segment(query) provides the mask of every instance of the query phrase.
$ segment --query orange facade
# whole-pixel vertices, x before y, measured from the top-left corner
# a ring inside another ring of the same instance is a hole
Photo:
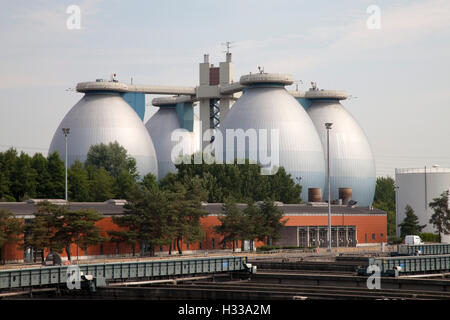
[[[357,238],[358,244],[387,242],[387,219],[386,215],[346,215],[344,216],[332,216],[332,226],[356,226]],[[214,232],[214,226],[221,224],[217,216],[211,215],[202,219],[201,223],[204,227],[205,237],[203,241],[190,244],[183,243],[183,251],[190,250],[211,250],[224,248],[221,242],[223,238]],[[132,246],[125,243],[105,242],[105,243],[89,247],[86,252],[74,244],[71,247],[71,251],[72,257],[93,256],[108,256],[115,255],[132,254],[133,250]],[[328,219],[327,215],[290,215],[284,217],[283,220],[287,220],[285,226],[328,226]],[[5,261],[22,261],[24,258],[24,250],[20,248],[18,244],[7,244],[4,249]],[[107,236],[107,231],[116,230],[121,229],[114,224],[111,217],[106,217],[96,223],[101,228],[103,236]],[[169,246],[164,246],[161,248],[156,248],[156,252],[169,250]],[[134,249],[137,254],[139,251],[139,245],[136,245]],[[263,242],[256,242],[256,247],[263,245]],[[231,248],[232,244],[228,243],[225,248]],[[61,255],[66,256],[65,251]],[[239,248],[242,243],[238,243]],[[176,249],[171,250],[176,251]]]

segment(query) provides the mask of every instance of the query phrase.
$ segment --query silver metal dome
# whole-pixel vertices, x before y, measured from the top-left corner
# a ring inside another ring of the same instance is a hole
[[[314,125],[304,109],[299,107],[298,103],[285,89],[282,83],[275,80],[271,83],[254,83],[245,89],[242,96],[237,100],[220,126],[220,130],[224,138],[223,147],[225,151],[224,160],[231,154],[236,158],[240,148],[235,146],[233,150],[226,147],[226,129],[233,129],[254,130],[267,129],[269,138],[271,129],[278,129],[279,135],[279,166],[283,166],[288,173],[290,173],[294,182],[302,184],[302,200],[307,201],[308,188],[323,188],[325,181],[325,166],[324,155],[320,139]],[[268,155],[272,154],[270,142],[265,146],[261,147],[258,142],[256,160],[248,151],[248,143],[246,143],[245,157],[262,163],[259,154],[266,154],[266,146]]]
[[[322,100],[319,96],[315,98],[310,97],[312,104],[306,109],[320,136],[324,150],[325,158],[327,145],[325,123],[333,123],[330,133],[330,177],[331,199],[339,199],[338,188],[352,188],[352,198],[357,201],[359,206],[368,206],[372,204],[375,190],[376,178],[375,166],[372,151],[367,138],[364,132],[352,115],[339,103],[338,97],[328,97]],[[324,190],[324,195],[328,195],[328,189],[326,184]]]
[[[65,156],[65,140],[62,132],[62,128],[70,128],[70,133],[68,137],[68,162],[69,166],[77,159],[85,162],[89,148],[93,145],[102,143],[106,144],[116,141],[127,150],[128,154],[136,159],[138,172],[142,176],[150,172],[157,176],[157,160],[153,143],[144,125],[139,117],[136,113],[125,101],[118,93],[97,92],[93,93],[87,93],[66,115],[57,129],[53,137],[50,147],[49,152],[59,151],[58,152],[63,160]]]
[[[162,106],[147,122],[145,125],[151,137],[155,147],[158,163],[158,176],[161,180],[169,172],[176,173],[176,168],[171,156],[173,148],[179,143],[176,141],[172,141],[171,137],[173,132],[176,131],[182,136],[182,141],[185,152],[179,155],[191,155],[200,150],[200,127],[198,117],[194,115],[193,133],[183,129],[182,129],[175,109],[174,107]]]

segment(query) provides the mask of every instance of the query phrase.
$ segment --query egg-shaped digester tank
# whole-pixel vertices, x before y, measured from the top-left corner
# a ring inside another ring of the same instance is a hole
[[[175,103],[176,98],[156,98],[152,100],[152,105],[159,106],[159,110],[149,119],[145,125],[153,141],[157,156],[158,164],[158,175],[159,179],[164,178],[168,172],[176,173],[177,171],[175,164],[177,157],[191,155],[200,150],[200,127],[198,117],[194,115],[192,103]]]
[[[339,188],[352,188],[352,199],[357,201],[359,206],[370,206],[373,200],[376,182],[376,178],[375,165],[371,148],[368,140],[364,132],[353,116],[347,111],[339,101],[345,99],[347,95],[344,91],[324,90],[308,90],[305,95],[310,102],[309,106],[306,106],[306,110],[315,126],[322,143],[325,157],[327,157],[327,135],[325,123],[333,123],[329,133],[330,159],[330,178],[331,200],[335,200],[339,199]],[[325,183],[324,192],[324,199],[328,198],[328,187]]]
[[[292,78],[286,75],[266,73],[242,76],[240,82],[246,86],[241,97],[236,101],[219,127],[223,138],[224,159],[239,158],[239,154],[245,153],[245,158],[256,161],[264,167],[267,160],[263,158],[267,155],[279,163],[272,163],[269,165],[282,166],[290,174],[294,182],[302,184],[302,201],[308,201],[308,188],[323,188],[325,181],[325,162],[321,142],[313,123],[305,111],[298,103],[286,90],[284,86],[292,83]],[[240,129],[250,134],[253,129],[258,137],[258,143],[254,145],[249,151],[250,143],[246,142],[244,147],[234,143],[227,146],[227,129]],[[261,134],[265,131],[267,135],[267,144],[261,139]],[[278,141],[273,140],[277,138],[276,134],[272,135],[271,130],[278,131]],[[277,145],[273,145],[274,141]]]
[[[57,151],[63,160],[65,156],[65,138],[61,128],[70,128],[70,133],[68,137],[68,153],[67,158],[69,167],[77,159],[84,162],[90,147],[99,143],[107,144],[117,142],[127,150],[127,154],[136,159],[137,170],[141,177],[149,173],[157,175],[157,160],[153,143],[141,119],[125,100],[120,96],[119,92],[109,91],[87,91],[80,101],[74,105],[61,122],[54,135],[49,149],[49,153]]]

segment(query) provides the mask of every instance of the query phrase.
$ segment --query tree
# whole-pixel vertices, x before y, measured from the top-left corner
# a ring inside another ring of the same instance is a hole
[[[223,216],[217,217],[221,223],[220,225],[214,227],[215,232],[219,234],[223,235],[223,239],[221,243],[224,244],[231,241],[232,243],[233,253],[235,250],[235,244],[237,240],[243,240],[245,232],[246,226],[245,221],[246,223],[245,217],[243,213],[237,206],[236,202],[231,198],[227,198],[222,206],[222,210]]]
[[[151,173],[147,173],[143,178],[140,184],[148,190],[153,190],[157,188],[158,188],[158,183],[156,177]]]
[[[449,191],[447,190],[442,193],[440,197],[434,198],[432,202],[429,203],[429,206],[434,209],[434,213],[431,217],[429,221],[437,230],[439,234],[439,242],[441,242],[441,235],[443,234],[447,235],[450,234],[450,211],[448,207],[448,203]]]
[[[68,185],[69,199],[72,201],[82,202],[89,201],[90,194],[89,185],[89,176],[88,172],[84,167],[82,163],[77,159],[68,170]]]
[[[65,193],[65,164],[61,159],[57,151],[56,151],[51,154],[47,157],[48,163],[48,170],[50,177],[51,183],[49,187],[48,193],[46,198],[57,199],[64,199]]]
[[[117,179],[117,186],[116,197],[122,199],[127,199],[132,191],[136,183],[135,178],[127,171],[123,169],[124,170],[121,170]]]
[[[249,201],[246,208],[243,210],[245,225],[247,226],[243,236],[245,239],[252,240],[257,239],[261,241],[265,241],[268,234],[265,225],[266,220],[260,206],[256,205],[253,201]]]
[[[84,209],[76,211],[72,211],[67,207],[62,207],[57,218],[57,230],[55,234],[55,238],[59,244],[65,248],[69,262],[71,258],[70,244],[75,243],[84,250],[87,250],[88,246],[97,244],[104,241],[99,227],[94,224],[103,218],[99,213],[91,209]]]
[[[123,241],[133,245],[140,243],[148,247],[151,255],[154,255],[156,246],[169,244],[171,240],[168,221],[169,217],[169,201],[167,195],[167,191],[157,189],[150,191],[142,187],[136,187],[131,197],[124,207],[125,211],[122,216],[113,218],[114,223],[126,229],[119,231],[107,231],[114,241]]]
[[[20,235],[22,232],[22,223],[18,219],[14,217],[13,213],[7,210],[2,209],[0,212],[0,262],[4,264],[4,250],[6,244],[12,242],[16,242],[20,240]]]
[[[270,185],[271,193],[270,198],[276,201],[280,201],[284,203],[301,203],[301,195],[302,189],[301,185],[295,183],[291,177],[291,175],[286,173],[285,169],[282,167],[280,167],[275,175],[269,176]]]
[[[244,163],[240,163],[236,160],[230,164],[221,164],[217,163],[207,164],[195,164],[193,155],[192,157],[192,163],[183,163],[176,165],[178,173],[166,176],[161,182],[161,186],[166,187],[168,184],[182,181],[197,176],[201,179],[203,187],[207,189],[208,193],[208,202],[224,202],[225,198],[232,197],[238,202],[257,201],[261,201],[265,199],[271,199],[275,201],[281,201],[285,203],[300,203],[301,186],[295,183],[290,176],[281,166],[276,174],[271,176],[265,175],[261,175],[261,166],[255,163],[251,163],[247,158]]]
[[[86,209],[75,211],[70,210],[69,206],[56,205],[46,201],[44,201],[38,204],[38,209],[35,214],[35,218],[26,226],[25,232],[24,247],[32,247],[39,250],[49,249],[51,253],[52,251],[60,252],[65,249],[69,260],[71,260],[70,244],[75,243],[85,251],[88,246],[97,244],[105,240],[100,235],[100,228],[94,225],[96,222],[103,218],[99,213],[91,209]]]
[[[138,177],[135,159],[127,155],[127,150],[116,141],[114,143],[110,143],[107,145],[102,143],[100,144],[91,146],[88,152],[86,161],[84,166],[92,166],[98,169],[102,167],[115,179],[117,180],[122,170],[126,171],[132,175],[134,179],[137,179]]]
[[[418,235],[426,225],[419,225],[419,221],[417,216],[415,215],[414,210],[410,207],[412,206],[407,205],[405,208],[405,212],[406,216],[402,223],[399,224],[399,225],[401,232],[401,237],[403,238],[407,235]]]
[[[171,186],[171,189],[165,189],[170,192],[169,197],[170,202],[169,207],[169,219],[171,223],[171,234],[175,238],[176,244],[179,254],[182,254],[182,243],[183,239],[188,243],[196,242],[204,238],[204,231],[200,223],[200,219],[208,215],[208,212],[202,207],[202,200],[207,199],[208,195],[207,191],[202,187],[200,178],[195,177],[191,180],[185,180],[186,186],[179,182],[177,182]]]
[[[0,198],[7,201],[17,201],[12,195],[12,193],[10,189],[11,185],[12,172],[14,168],[14,163],[17,156],[16,150],[12,148],[0,154]]]
[[[113,177],[102,167],[98,169],[93,169],[92,167],[91,174],[92,178],[90,182],[89,191],[90,196],[92,201],[99,201],[99,202],[114,198],[115,194],[116,183]]]
[[[36,174],[36,190],[35,194],[36,198],[40,199],[47,198],[49,193],[51,190],[50,186],[52,183],[51,177],[48,168],[48,162],[47,158],[40,153],[36,153],[31,160],[31,167],[35,170]]]
[[[264,200],[260,205],[261,211],[264,218],[264,227],[266,230],[267,240],[267,244],[271,245],[270,241],[275,241],[281,238],[281,231],[287,220],[280,220],[283,218],[284,214],[282,210],[278,208],[274,202],[270,200]]]
[[[374,202],[379,203],[383,202],[388,204],[389,206],[389,210],[395,210],[395,182],[393,178],[386,176],[388,177],[378,177],[376,181],[376,187],[374,197]]]
[[[44,250],[47,249],[51,252],[55,251],[60,252],[62,251],[63,247],[57,240],[55,236],[57,229],[58,222],[57,218],[61,207],[58,206],[47,201],[44,201],[37,204],[37,210],[34,214],[34,218],[25,223],[24,232],[24,241],[22,246],[24,249],[28,248],[32,248],[37,252],[42,252],[41,258],[43,263],[45,258],[44,255]]]
[[[22,200],[29,197],[34,197],[36,193],[36,178],[37,174],[35,169],[32,168],[31,163],[31,157],[26,154],[21,152],[20,156],[16,158],[14,168],[10,179],[11,183],[10,189],[14,197],[18,200]]]
[[[376,181],[376,186],[373,204],[373,206],[387,212],[387,232],[389,237],[395,236],[396,232],[396,223],[395,182],[391,177],[378,177]]]

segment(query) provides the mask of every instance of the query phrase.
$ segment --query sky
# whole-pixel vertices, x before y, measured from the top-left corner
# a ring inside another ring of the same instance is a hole
[[[63,117],[83,95],[73,90],[78,82],[107,78],[115,72],[120,81],[139,84],[178,85],[198,85],[198,63],[202,62],[204,53],[210,54],[210,62],[216,64],[224,60],[224,42],[231,41],[236,82],[242,74],[257,71],[257,66],[263,66],[266,72],[289,73],[299,82],[299,90],[308,90],[311,81],[315,81],[321,89],[345,90],[352,97],[341,103],[357,120],[367,135],[373,150],[378,176],[394,176],[394,169],[437,165],[450,167],[450,30],[450,0],[405,1],[369,0],[314,1],[286,0],[232,0],[224,1],[202,0],[179,1],[94,0],[76,1],[0,0],[0,146],[0,152],[12,147],[30,154],[37,152],[46,154],[55,131]],[[67,23],[73,14],[66,9],[75,4],[80,10],[80,29],[69,29]],[[152,95],[147,95],[146,120],[157,110],[151,104]]]

